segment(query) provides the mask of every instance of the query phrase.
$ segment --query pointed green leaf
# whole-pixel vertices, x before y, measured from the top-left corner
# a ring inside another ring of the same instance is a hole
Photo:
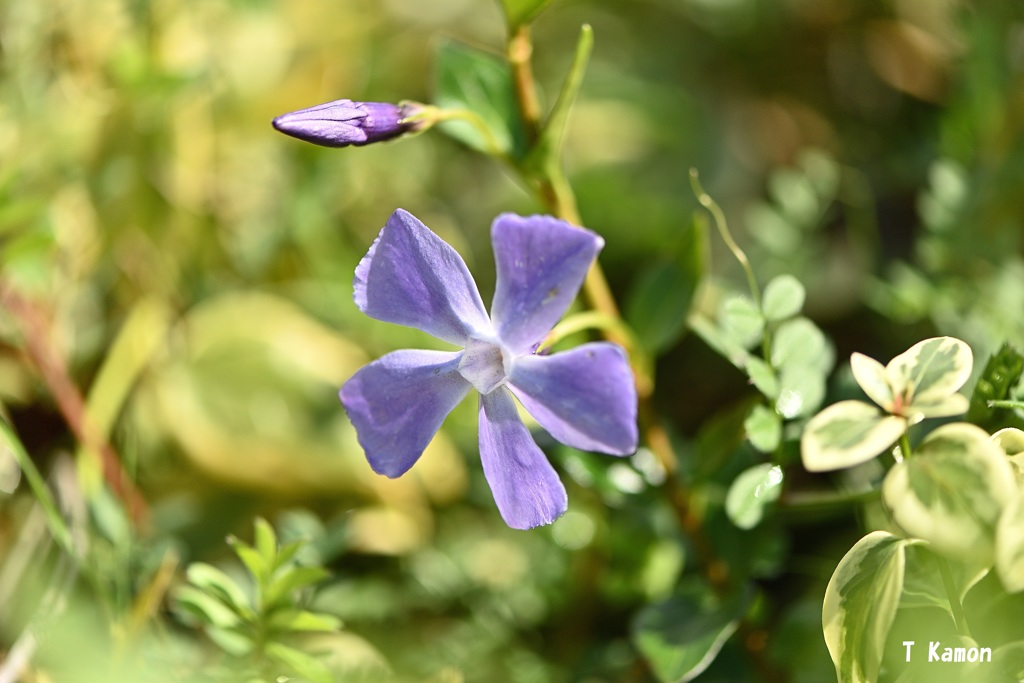
[[[268,608],[290,595],[293,591],[310,586],[321,581],[330,576],[327,570],[318,566],[311,566],[307,567],[289,567],[273,580],[267,588],[265,596],[265,604]]]
[[[223,571],[211,565],[201,562],[196,562],[189,565],[186,574],[189,581],[195,586],[220,600],[240,615],[251,613],[248,597],[243,589]]]
[[[764,291],[762,301],[762,310],[765,318],[770,321],[781,321],[796,315],[801,311],[805,300],[806,293],[802,284],[793,275],[780,275],[769,282]]]
[[[863,354],[854,352],[851,357],[850,363],[854,379],[869,398],[888,412],[893,412],[894,395],[885,367],[879,362]]]
[[[523,137],[515,101],[511,73],[508,64],[498,56],[449,40],[441,44],[435,62],[437,71],[436,104],[445,110],[467,110],[477,117],[484,130],[464,120],[450,120],[439,124],[443,131],[473,149],[486,153],[498,153],[520,157],[523,151]]]
[[[883,415],[875,406],[859,401],[841,401],[830,406],[813,417],[806,425],[801,440],[801,453],[804,466],[808,471],[817,472],[845,468],[870,460],[894,444],[904,432],[907,426],[906,420],[900,417]]]
[[[858,541],[839,563],[827,586],[822,611],[822,621],[825,640],[836,670],[838,683],[874,683],[877,679],[886,639],[893,622],[899,602],[903,584],[905,565],[905,549],[912,541],[901,539],[882,531],[874,531]]]
[[[254,548],[241,540],[234,537],[229,537],[229,542],[240,559],[257,581],[262,583],[270,574],[271,568],[267,563],[266,558]]]
[[[883,501],[889,509],[895,522],[910,535],[927,541],[940,553],[959,559],[965,557],[991,561],[996,523],[1003,509],[1016,493],[1013,471],[1005,456],[983,430],[966,422],[943,425],[931,433],[912,456],[894,466],[886,476],[882,489]]]
[[[921,341],[893,359],[886,367],[890,385],[896,389],[896,393],[911,405],[935,403],[956,392],[969,378],[973,365],[973,356],[970,348],[964,341],[951,337],[939,337]]]
[[[782,421],[780,415],[775,411],[761,404],[754,406],[744,424],[745,431],[749,440],[754,447],[763,452],[773,452],[777,447],[782,437]]]
[[[750,529],[756,527],[761,521],[766,511],[781,495],[784,477],[781,466],[766,463],[749,468],[738,475],[730,487],[726,498],[725,509],[731,521],[740,529]]]
[[[221,627],[230,627],[238,625],[240,621],[238,614],[217,598],[190,585],[181,585],[174,591],[172,603],[176,610],[197,619],[205,624]]]
[[[531,150],[529,164],[560,168],[561,152],[570,112],[580,89],[593,46],[593,30],[585,23],[581,28],[574,54],[574,58],[555,104],[545,123],[533,150]]]
[[[550,4],[551,0],[501,0],[501,4],[503,8],[508,24],[510,28],[510,32],[519,26],[530,23],[544,8]]]
[[[995,565],[1000,578],[1007,591],[1012,593],[1024,590],[1024,492],[1019,492],[1009,503],[1003,511],[999,519],[996,530]]]
[[[257,551],[264,559],[267,566],[274,566],[276,563],[277,549],[277,537],[272,527],[266,520],[261,517],[256,517],[254,524],[254,546]]]
[[[255,644],[244,627],[228,627],[210,626],[205,630],[208,635],[222,650],[236,657],[242,657],[250,655],[255,648]]]
[[[265,648],[266,655],[286,668],[289,673],[307,679],[312,683],[333,683],[335,680],[328,666],[313,656],[295,648],[290,647],[278,642],[269,642]]]
[[[332,615],[296,609],[281,609],[274,612],[270,617],[267,623],[270,628],[277,631],[320,631],[329,632],[338,630],[342,624],[341,620]]]
[[[310,545],[309,539],[300,539],[282,545],[277,555],[277,559],[273,570],[276,570],[286,565],[290,562],[305,548]]]
[[[632,626],[633,641],[650,664],[659,681],[666,683],[684,683],[697,677],[712,663],[724,644],[735,631],[750,602],[749,591],[722,601],[709,597],[707,586],[697,585],[684,593],[644,608],[637,614]]]

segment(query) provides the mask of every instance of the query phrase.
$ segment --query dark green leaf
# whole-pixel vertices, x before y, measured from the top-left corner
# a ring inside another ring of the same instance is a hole
[[[698,584],[686,591],[667,600],[650,605],[639,612],[633,622],[632,635],[634,643],[649,662],[657,678],[665,683],[684,683],[697,677],[712,663],[723,645],[735,631],[751,600],[750,590],[723,600],[709,597],[711,592],[708,587]]]
[[[477,116],[487,132],[463,120],[453,120],[440,124],[443,131],[472,148],[485,153],[498,153],[520,158],[524,151],[523,137],[514,95],[511,73],[508,64],[498,56],[450,40],[442,43],[435,61],[437,73],[436,104],[443,109],[468,110]]]
[[[673,346],[685,332],[687,319],[697,289],[705,270],[704,227],[699,221],[693,221],[685,231],[677,255],[672,261],[656,264],[643,270],[631,291],[625,307],[626,319],[640,341],[653,357]]]

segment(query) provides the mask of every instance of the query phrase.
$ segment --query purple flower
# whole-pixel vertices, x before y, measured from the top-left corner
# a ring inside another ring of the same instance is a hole
[[[525,529],[552,522],[567,509],[567,494],[556,473],[519,418],[513,395],[554,438],[572,447],[618,455],[629,455],[637,448],[637,395],[624,350],[608,342],[589,343],[554,355],[536,355],[533,351],[573,302],[588,269],[604,242],[598,235],[550,217],[501,214],[491,225],[497,275],[496,288],[489,318],[473,279],[460,255],[411,214],[400,209],[393,214],[355,271],[354,299],[358,307],[372,318],[417,328],[462,348],[458,351],[399,350],[386,355],[359,370],[341,389],[340,395],[373,471],[396,478],[412,467],[452,409],[474,388],[479,391],[479,443],[483,470],[503,519],[510,527]]]
[[[407,120],[418,111],[418,106],[370,102],[355,102],[346,99],[342,99],[279,116],[271,121],[274,128],[283,133],[310,143],[331,147],[359,146],[389,140],[420,127],[422,122]]]

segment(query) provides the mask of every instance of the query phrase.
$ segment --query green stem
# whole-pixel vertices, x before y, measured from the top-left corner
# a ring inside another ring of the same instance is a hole
[[[967,622],[966,617],[952,573],[948,563],[944,558],[935,556],[935,558],[945,589],[957,630],[961,635],[970,638],[971,634]]]
[[[487,147],[485,153],[510,165],[514,165],[511,159],[503,150],[487,124],[477,113],[467,109],[445,109],[432,107],[429,112],[418,116],[433,116],[435,121],[439,122],[450,121],[462,121],[472,125],[483,138]]]
[[[797,512],[806,512],[821,511],[875,501],[880,498],[881,492],[877,489],[869,489],[864,491],[823,493],[811,493],[784,495],[779,501],[780,507],[788,511]]]
[[[912,451],[907,432],[904,432],[901,436],[899,442],[899,446],[901,453],[903,459],[907,459],[912,455]]]
[[[760,289],[750,263],[745,253],[732,236],[723,212],[720,207],[704,190],[700,183],[698,171],[691,167],[690,172],[691,186],[698,201],[712,216],[723,240],[745,272],[751,294],[754,301],[758,308],[762,307]]]

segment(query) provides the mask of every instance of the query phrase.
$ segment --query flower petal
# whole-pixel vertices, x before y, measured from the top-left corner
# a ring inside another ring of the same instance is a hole
[[[512,214],[501,214],[495,220],[492,227],[492,241],[495,254],[497,279],[491,311],[493,324],[502,342],[515,353],[524,352],[544,337],[562,316],[576,297],[591,264],[605,242],[594,233],[554,218],[543,216],[522,217]]]
[[[480,398],[479,425],[480,450],[483,469],[500,513],[508,526],[518,529],[527,529],[552,522],[567,510],[567,494],[557,474],[520,419],[513,399],[506,389],[500,388]]]
[[[632,373],[622,349],[610,342],[588,343],[568,351],[549,356],[531,355],[514,359],[509,377],[510,387],[522,404],[544,429],[561,442],[576,448],[625,456],[636,451],[638,440],[637,415],[637,395]]]
[[[473,332],[487,334],[491,328],[475,283],[464,262],[457,252],[408,212],[398,209],[393,213],[366,255],[356,267],[354,286],[354,301],[361,311],[376,319],[417,328],[445,341],[464,346],[467,338]]]
[[[402,475],[415,463],[440,427],[446,416],[468,393],[472,386],[457,372],[461,353],[417,350],[400,350],[388,354],[362,368],[343,385],[339,395],[352,423],[372,469],[376,472],[393,478]]]

